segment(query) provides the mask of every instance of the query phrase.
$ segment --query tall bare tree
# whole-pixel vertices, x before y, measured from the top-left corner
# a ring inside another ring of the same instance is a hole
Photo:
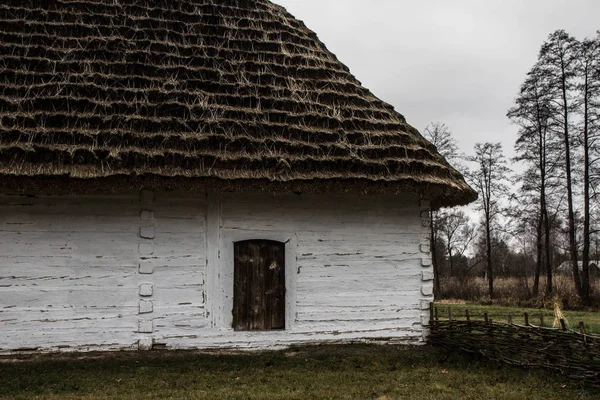
[[[540,272],[545,269],[547,278],[546,295],[550,295],[552,291],[552,276],[549,211],[548,213],[549,191],[552,187],[556,187],[558,172],[561,161],[560,142],[553,133],[553,117],[557,114],[557,109],[548,93],[547,83],[544,77],[544,71],[537,63],[529,72],[525,81],[521,87],[519,95],[515,101],[516,105],[509,110],[507,116],[519,127],[518,138],[515,144],[515,150],[517,154],[514,160],[524,162],[527,168],[519,177],[521,185],[521,196],[528,197],[536,197],[538,204],[538,215],[535,222],[536,238],[536,262],[533,292],[534,296],[538,296]]]
[[[598,143],[600,139],[600,32],[596,38],[584,40],[580,47],[578,57],[578,75],[580,79],[578,87],[582,101],[581,108],[581,138],[583,149],[583,161],[584,177],[583,182],[584,192],[583,199],[584,205],[583,240],[581,283],[581,289],[582,299],[586,304],[590,304],[590,282],[589,271],[590,249],[590,227],[591,223],[590,212],[592,178],[591,172],[596,166],[599,154]]]
[[[501,215],[502,203],[508,192],[508,181],[510,170],[506,165],[506,160],[503,154],[501,143],[477,143],[474,148],[474,155],[467,157],[467,160],[474,164],[473,168],[466,174],[468,181],[479,191],[479,201],[476,208],[482,213],[482,224],[484,229],[486,248],[486,273],[488,281],[488,289],[490,298],[494,298],[494,270],[492,260],[492,239],[498,220]]]
[[[565,184],[567,193],[568,219],[568,229],[570,253],[575,284],[579,296],[583,298],[582,288],[578,266],[578,254],[577,247],[573,189],[574,185],[572,171],[574,167],[572,150],[573,134],[572,130],[573,122],[573,115],[577,110],[578,104],[574,96],[576,85],[578,58],[580,45],[578,41],[563,30],[557,30],[551,34],[541,48],[538,61],[542,71],[548,93],[557,111],[553,118],[553,126],[556,133],[563,139],[564,163],[566,180]]]
[[[430,141],[437,149],[439,153],[449,161],[455,161],[459,155],[456,140],[452,137],[452,133],[444,123],[438,122],[432,122],[424,129],[423,133],[424,137]],[[440,225],[439,215],[437,211],[430,212],[430,238],[432,253],[432,259],[434,274],[434,292],[435,296],[440,296],[441,290],[439,260],[437,258],[436,246],[439,237]]]

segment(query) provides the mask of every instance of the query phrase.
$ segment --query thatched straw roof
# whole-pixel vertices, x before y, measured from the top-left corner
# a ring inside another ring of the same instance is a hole
[[[304,24],[268,0],[55,0],[51,1],[3,0],[0,9],[0,186],[28,190],[57,187],[69,190],[111,190],[135,186],[173,188],[234,190],[349,191],[398,193],[411,190],[431,199],[436,206],[468,203],[477,197],[461,176],[392,107],[370,94]]]

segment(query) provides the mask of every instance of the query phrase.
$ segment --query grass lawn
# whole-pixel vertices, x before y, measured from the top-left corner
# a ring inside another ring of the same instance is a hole
[[[428,346],[417,347],[372,345],[311,347],[252,354],[203,354],[191,352],[126,352],[107,354],[52,355],[38,357],[32,360],[0,363],[0,398],[15,399],[381,399],[599,399],[600,390],[580,387],[577,382],[545,372],[498,365],[461,354],[449,354]]]
[[[512,316],[513,323],[520,324],[524,324],[524,314],[526,311],[529,315],[529,323],[535,325],[540,325],[540,315],[543,314],[543,326],[551,327],[554,320],[554,311],[550,309],[527,308],[490,305],[470,304],[472,303],[459,304],[453,303],[449,304],[443,303],[435,303],[435,308],[437,306],[439,319],[448,319],[448,309],[450,307],[453,319],[460,319],[464,320],[466,316],[465,310],[468,309],[471,319],[484,320],[484,313],[488,312],[488,317],[495,322],[507,322],[509,313]],[[579,321],[584,321],[585,326],[588,333],[600,334],[600,312],[588,311],[568,311],[563,310],[563,315],[566,317],[568,325],[571,329],[578,330]]]

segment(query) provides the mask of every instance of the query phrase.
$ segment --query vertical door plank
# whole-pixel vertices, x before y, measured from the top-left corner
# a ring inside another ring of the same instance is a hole
[[[251,240],[234,243],[234,290],[233,329],[238,330],[262,330],[285,329],[285,243],[263,240]]]

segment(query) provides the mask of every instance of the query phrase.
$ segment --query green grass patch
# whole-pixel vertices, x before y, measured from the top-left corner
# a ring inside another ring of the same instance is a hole
[[[539,316],[543,315],[543,326],[548,327],[552,327],[555,318],[553,309],[515,307],[492,305],[485,305],[470,303],[458,304],[434,303],[437,310],[439,319],[444,320],[448,319],[448,309],[450,309],[453,319],[466,320],[466,310],[468,309],[471,319],[484,320],[484,313],[488,312],[488,318],[495,322],[504,323],[508,323],[508,316],[511,315],[513,323],[518,324],[525,324],[524,312],[529,314],[529,324],[540,326],[542,320]],[[574,330],[579,330],[579,321],[583,321],[587,332],[589,333],[600,334],[600,312],[592,311],[578,311],[562,310],[563,314],[567,320],[568,327]]]
[[[252,354],[203,354],[192,352],[129,352],[102,354],[68,355],[42,356],[32,360],[0,363],[0,397],[14,399],[379,399],[565,399],[598,399],[600,390],[583,387],[571,380],[545,372],[498,365],[462,354],[452,354],[427,346],[348,345],[311,347]]]

